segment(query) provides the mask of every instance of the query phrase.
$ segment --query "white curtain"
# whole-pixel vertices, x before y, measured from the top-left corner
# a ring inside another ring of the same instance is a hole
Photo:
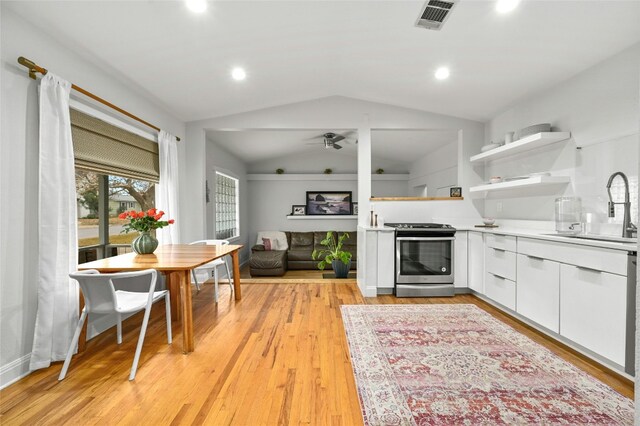
[[[159,182],[156,186],[156,207],[166,213],[163,219],[174,219],[176,223],[158,230],[157,235],[158,239],[161,244],[176,244],[180,243],[179,227],[181,226],[178,216],[178,208],[179,204],[178,195],[178,187],[179,183],[178,172],[178,150],[176,137],[162,130],[158,133],[160,178]]]
[[[39,208],[38,301],[33,346],[30,364],[32,370],[48,367],[52,361],[64,360],[78,319],[79,290],[77,284],[69,278],[69,273],[76,270],[78,259],[76,195],[74,161],[69,109],[69,99],[71,84],[48,72],[41,80],[39,90]]]

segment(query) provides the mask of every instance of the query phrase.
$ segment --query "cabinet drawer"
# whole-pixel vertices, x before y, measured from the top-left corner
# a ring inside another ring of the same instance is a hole
[[[509,251],[516,252],[516,237],[498,234],[487,233],[485,239],[486,243],[488,247],[490,247]]]
[[[553,261],[517,254],[517,286],[516,290],[517,312],[554,332],[559,333],[560,310],[560,264]]]
[[[495,248],[487,247],[485,256],[486,264],[486,271],[515,282],[516,279],[516,253]]]
[[[561,265],[560,320],[560,334],[573,341],[620,365],[624,365],[625,361],[626,298],[626,278],[618,275],[584,269],[569,265]]]
[[[516,311],[516,284],[514,281],[503,278],[487,272],[485,276],[485,295],[491,299],[512,310]]]
[[[562,263],[575,265],[626,276],[627,272],[627,252],[618,250],[582,245],[527,238],[518,238],[518,253],[553,260]]]

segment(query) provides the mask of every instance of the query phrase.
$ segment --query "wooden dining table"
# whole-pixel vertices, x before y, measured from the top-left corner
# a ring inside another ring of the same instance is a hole
[[[219,258],[229,255],[232,259],[234,292],[236,301],[241,299],[239,252],[243,245],[191,245],[177,244],[159,246],[154,253],[141,255],[134,253],[129,253],[85,263],[78,265],[79,270],[95,269],[102,273],[107,273],[153,269],[163,272],[167,279],[167,287],[171,295],[171,308],[173,321],[182,321],[183,339],[183,353],[193,352],[195,348],[194,340],[191,277],[191,271],[196,268]]]

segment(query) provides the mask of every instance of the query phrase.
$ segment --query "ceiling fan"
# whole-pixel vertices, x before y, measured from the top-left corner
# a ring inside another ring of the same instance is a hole
[[[332,148],[338,150],[344,148],[336,143],[345,140],[347,136],[342,135],[332,132],[328,132],[321,135],[315,137],[312,139],[322,139],[322,141],[316,142],[311,142],[306,144],[311,145],[323,143],[325,147],[323,148],[328,149]]]

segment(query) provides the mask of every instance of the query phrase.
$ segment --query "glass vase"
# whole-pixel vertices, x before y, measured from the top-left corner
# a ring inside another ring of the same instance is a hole
[[[139,236],[135,238],[131,244],[132,249],[135,253],[140,254],[150,254],[154,252],[158,245],[158,240],[152,235],[148,232],[140,232]]]

